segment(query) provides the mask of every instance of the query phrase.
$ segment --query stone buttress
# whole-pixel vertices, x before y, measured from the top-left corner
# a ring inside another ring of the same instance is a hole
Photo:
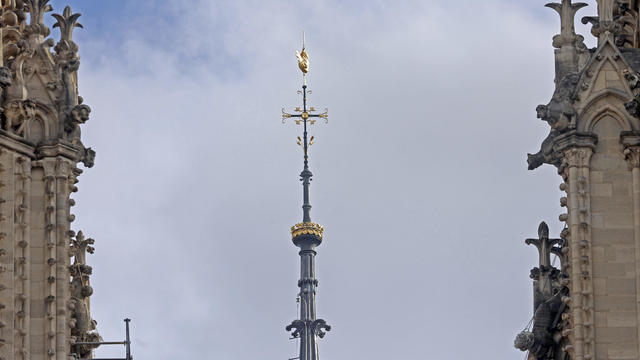
[[[532,329],[526,329],[516,338],[516,347],[529,352],[529,359],[639,359],[640,351],[640,35],[639,2],[634,0],[598,0],[597,16],[583,17],[582,22],[592,24],[592,33],[598,40],[596,48],[590,49],[585,46],[583,37],[574,32],[574,19],[577,11],[587,4],[565,1],[546,5],[557,11],[561,19],[561,33],[553,39],[556,61],[556,89],[549,104],[537,106],[537,116],[550,125],[550,134],[542,143],[540,151],[528,157],[529,168],[534,169],[544,164],[554,165],[562,179],[560,189],[567,194],[559,200],[566,211],[558,217],[566,228],[546,251],[557,255],[561,261],[556,266],[545,263],[542,248],[540,266],[532,271],[535,299]],[[535,244],[548,241],[548,233],[541,232]]]
[[[0,360],[19,359],[68,360],[73,352],[80,358],[91,358],[91,348],[71,345],[76,342],[100,340],[89,312],[89,297],[92,292],[89,282],[91,267],[85,263],[86,252],[92,253],[92,240],[70,229],[75,216],[70,213],[75,201],[69,197],[77,190],[78,176],[82,173],[77,164],[92,167],[95,152],[81,143],[80,125],[88,120],[90,110],[78,95],[77,74],[79,65],[78,48],[72,39],[73,28],[82,26],[77,22],[79,16],[68,7],[60,14],[53,15],[61,35],[57,42],[49,36],[51,31],[43,22],[44,15],[52,10],[47,0],[1,0],[0,55],[0,310]]]

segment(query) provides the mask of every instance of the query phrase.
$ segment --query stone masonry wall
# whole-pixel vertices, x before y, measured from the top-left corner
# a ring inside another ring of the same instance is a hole
[[[596,359],[638,359],[638,340],[637,325],[636,253],[634,233],[632,185],[633,181],[631,171],[624,157],[620,137],[622,129],[618,121],[607,114],[594,125],[593,132],[598,135],[598,143],[590,163],[591,205],[591,225],[593,248],[593,269],[596,352]]]

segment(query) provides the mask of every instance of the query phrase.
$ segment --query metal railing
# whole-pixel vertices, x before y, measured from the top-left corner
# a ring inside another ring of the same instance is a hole
[[[94,358],[90,359],[82,358],[78,358],[76,354],[70,354],[77,360],[134,360],[131,354],[131,350],[130,331],[129,324],[131,320],[127,318],[128,319],[124,319],[126,335],[125,336],[125,341],[117,342],[79,342],[72,344],[72,348],[76,346],[90,346],[113,345],[124,345],[125,347],[126,354],[124,358]]]

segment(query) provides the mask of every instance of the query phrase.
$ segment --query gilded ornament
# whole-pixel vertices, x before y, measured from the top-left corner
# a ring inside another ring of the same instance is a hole
[[[300,69],[303,73],[304,74],[308,73],[309,69],[309,60],[308,55],[304,47],[304,45],[300,53],[296,51],[296,56],[298,61],[298,65]]]
[[[292,226],[291,230],[292,238],[294,239],[299,236],[306,235],[314,235],[322,239],[324,229],[320,224],[308,222],[309,223],[300,223]]]

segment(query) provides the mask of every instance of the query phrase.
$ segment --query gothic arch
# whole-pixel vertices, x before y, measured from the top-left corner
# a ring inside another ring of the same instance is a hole
[[[57,118],[54,112],[53,112],[45,105],[38,102],[36,105],[36,109],[34,118],[30,120],[27,126],[27,131],[26,138],[30,141],[36,143],[46,139],[50,139],[52,135],[56,130]],[[39,131],[38,126],[41,126],[41,131],[42,137],[37,140],[37,134],[31,131]],[[35,124],[39,123],[39,125]]]
[[[46,127],[46,123],[40,116],[36,115],[36,116],[28,121],[26,125],[26,139],[30,142],[37,145],[46,138],[47,134]]]
[[[589,101],[580,115],[578,126],[579,131],[588,133],[592,132],[597,122],[608,115],[614,118],[620,125],[624,131],[630,131],[637,127],[637,120],[631,117],[627,112],[624,105],[629,99],[628,95],[620,91],[609,90],[599,94]]]

